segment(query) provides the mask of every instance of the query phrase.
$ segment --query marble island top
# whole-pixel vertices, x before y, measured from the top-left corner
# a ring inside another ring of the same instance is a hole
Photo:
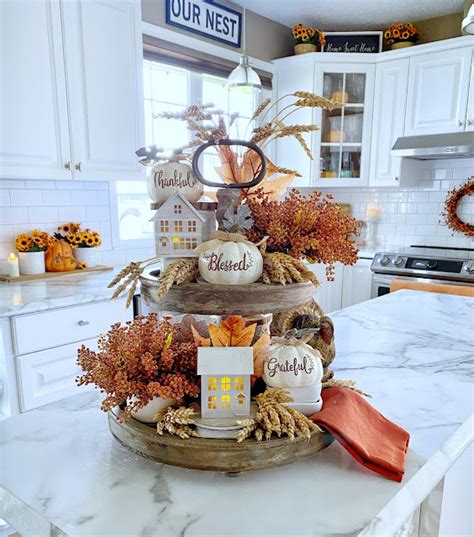
[[[58,276],[42,280],[25,281],[20,283],[0,283],[0,317],[10,316],[44,310],[107,299],[111,297],[113,290],[106,287],[120,268],[116,268],[112,270],[97,273],[91,272],[80,274]]]
[[[114,440],[108,430],[106,416],[100,412],[97,394],[87,392],[4,421],[0,425],[0,515],[25,535],[150,536],[213,536],[331,536],[354,535],[393,536],[424,500],[473,438],[473,422],[468,420],[473,406],[474,316],[474,299],[409,291],[401,291],[334,313],[337,353],[334,364],[337,378],[356,380],[360,388],[372,394],[372,404],[411,433],[411,441],[405,476],[401,484],[389,481],[361,467],[336,443],[309,459],[288,466],[245,474],[235,478],[213,473],[193,471],[160,465],[129,452]]]

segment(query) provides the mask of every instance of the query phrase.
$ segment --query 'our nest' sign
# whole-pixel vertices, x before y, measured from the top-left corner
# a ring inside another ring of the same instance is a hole
[[[242,17],[239,12],[210,0],[166,0],[166,20],[167,24],[195,33],[214,40],[220,41],[232,46],[240,48],[241,42]]]

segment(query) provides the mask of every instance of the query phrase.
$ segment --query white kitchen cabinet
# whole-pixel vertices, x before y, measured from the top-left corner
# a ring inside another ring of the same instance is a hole
[[[134,152],[143,145],[143,89],[141,19],[139,2],[133,0],[96,0],[78,2],[62,1],[66,68],[70,108],[73,170],[77,179],[126,179],[143,177],[143,172]]]
[[[372,275],[370,268],[372,260],[368,259],[359,259],[355,265],[343,267],[342,288],[342,309],[350,306],[371,299]]]
[[[274,93],[276,99],[297,91],[314,92],[314,78],[315,62],[312,54],[307,54],[290,58],[286,58],[276,65],[276,69],[274,77]],[[279,166],[298,171],[303,176],[294,180],[291,186],[310,186],[312,171],[312,162],[306,155],[302,147],[293,136],[278,139],[275,144],[276,160]],[[314,108],[301,108],[288,118],[288,124],[314,124]],[[314,132],[301,134],[310,148],[314,147]],[[295,97],[287,97],[278,103],[278,112],[295,100]]]
[[[0,178],[107,180],[143,178],[143,172],[133,152],[143,144],[143,109],[141,19],[139,0],[47,0],[21,1],[7,0],[0,3],[2,43],[2,82],[1,99],[2,121],[0,145]]]
[[[473,47],[464,47],[439,52],[419,55],[410,59],[410,66],[405,127],[405,135],[436,134],[447,132],[457,132],[464,131],[467,107]]]
[[[83,372],[76,362],[78,348],[83,344],[89,348],[96,350],[98,340],[92,339],[18,357],[17,364],[19,382],[20,404],[21,411],[25,411],[80,393],[75,381],[76,377]],[[91,385],[80,389],[92,389]]]
[[[321,264],[308,264],[308,268],[312,270],[320,282],[320,286],[316,290],[314,298],[326,314],[339,310],[342,306],[343,265],[338,262],[335,266],[334,281],[327,281],[325,265]]]
[[[41,0],[31,1],[3,0],[0,4],[1,73],[0,108],[1,112],[0,141],[0,177],[50,179],[71,179],[70,162],[70,147],[64,65],[60,7],[58,2]]]
[[[465,127],[465,131],[474,131],[474,48],[472,49],[471,68],[471,73],[469,91],[468,103],[466,116]]]
[[[346,186],[361,186],[368,185],[375,72],[375,65],[364,63],[347,63],[317,63],[315,75],[315,92],[340,104],[338,108],[331,111],[315,109],[315,123],[321,127],[314,135],[313,153],[315,157],[315,163],[313,167],[313,186],[319,187]]]
[[[399,136],[403,136],[405,119],[404,111],[406,107],[409,66],[409,58],[384,62],[378,65],[376,75],[371,152],[370,177],[369,184],[373,186],[399,186],[401,158],[392,156],[391,151],[393,144]]]

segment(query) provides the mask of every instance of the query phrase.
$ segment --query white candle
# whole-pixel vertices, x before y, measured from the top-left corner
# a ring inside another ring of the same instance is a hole
[[[8,255],[7,261],[9,265],[9,276],[12,277],[18,277],[20,276],[19,265],[19,259],[13,252]]]

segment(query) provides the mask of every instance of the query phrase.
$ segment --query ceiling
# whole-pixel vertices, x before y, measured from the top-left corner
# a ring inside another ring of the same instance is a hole
[[[381,29],[393,22],[410,22],[463,11],[464,1],[460,0],[246,0],[247,9],[288,26],[292,26],[300,22],[306,25],[312,25],[327,31],[348,30],[364,30]],[[233,0],[235,4],[243,5],[245,0]]]

